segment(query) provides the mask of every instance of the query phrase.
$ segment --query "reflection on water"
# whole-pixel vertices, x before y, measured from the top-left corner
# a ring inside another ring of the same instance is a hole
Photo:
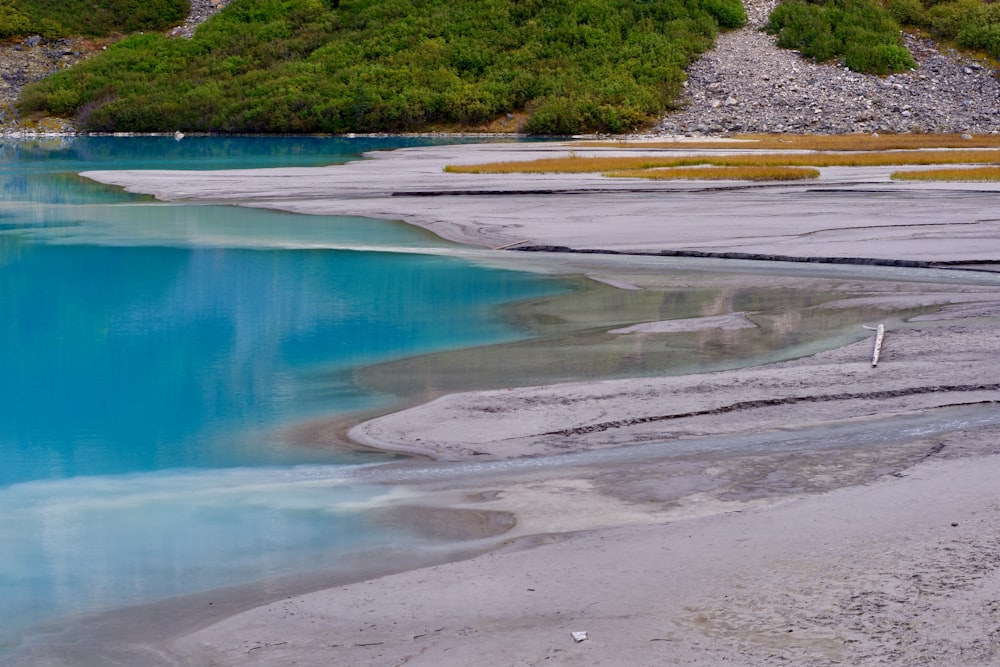
[[[342,470],[390,457],[297,447],[277,434],[291,422],[385,403],[386,398],[353,385],[349,373],[355,365],[457,346],[512,340],[526,333],[496,313],[497,305],[563,290],[558,281],[525,272],[486,268],[429,253],[446,244],[417,228],[370,219],[296,215],[258,209],[164,204],[80,179],[74,172],[91,168],[202,168],[327,164],[355,157],[360,150],[390,147],[393,141],[255,140],[79,139],[49,145],[0,143],[0,468],[0,619],[0,655],[24,635],[32,622],[332,565],[340,552],[390,545],[405,549],[407,532],[377,528],[363,510],[372,503],[373,489],[342,482]],[[302,464],[319,465],[330,482],[304,477]],[[361,252],[358,247],[392,248],[396,252]]]
[[[355,376],[361,385],[384,391],[388,388],[411,397],[428,398],[442,393],[480,388],[536,385],[577,380],[704,372],[796,358],[868,337],[862,325],[876,320],[896,328],[905,318],[925,312],[927,308],[899,308],[893,311],[873,306],[826,307],[857,293],[837,290],[826,282],[795,279],[792,286],[745,284],[741,277],[677,272],[671,275],[683,287],[671,286],[670,273],[660,273],[658,284],[628,291],[580,278],[573,293],[536,299],[509,308],[510,316],[535,334],[531,340],[486,347],[468,348],[383,363],[359,370]],[[715,328],[687,332],[614,334],[609,331],[635,323],[715,316],[742,312],[756,326],[732,330]]]
[[[169,247],[142,244],[139,232],[114,245],[73,244],[65,236],[1,235],[0,327],[0,517],[0,618],[0,651],[24,632],[22,624],[84,610],[101,609],[335,564],[337,554],[381,544],[405,549],[403,534],[372,529],[362,509],[371,492],[360,486],[284,480],[279,464],[328,463],[348,468],[360,461],[385,460],[384,456],[296,447],[275,433],[297,420],[370,407],[386,399],[354,386],[349,372],[356,364],[466,344],[481,344],[525,335],[496,314],[495,305],[560,289],[558,283],[535,275],[473,266],[447,257],[342,251],[227,248],[221,246]],[[284,215],[255,211],[248,220],[283,221]],[[88,222],[70,233],[91,240],[98,236]],[[204,215],[233,211],[214,207],[189,207]],[[159,217],[133,223],[158,226]]]
[[[401,533],[385,531],[366,520],[359,507],[377,506],[386,489],[345,483],[341,466],[279,469],[271,468],[176,472],[32,482],[0,488],[0,507],[4,507],[4,519],[0,526],[0,577],[5,592],[0,606],[6,619],[0,642],[11,640],[10,632],[50,617],[109,608],[337,565],[337,556],[345,551],[391,545],[403,548]]]
[[[368,246],[400,249],[443,248],[450,245],[425,230],[407,225],[349,216],[307,216],[263,209],[205,205],[187,205],[131,202],[127,203],[65,206],[35,205],[6,206],[0,213],[0,243],[33,241],[64,245],[93,244],[123,246],[153,245],[269,249],[352,248]]]
[[[209,170],[287,167],[317,167],[339,164],[360,158],[366,152],[423,145],[500,140],[494,139],[431,137],[330,137],[190,136],[181,141],[165,136],[109,137],[93,136],[19,140],[6,137],[0,144],[0,201],[33,202],[43,204],[81,204],[99,202],[148,200],[152,198],[128,194],[115,187],[100,185],[78,176],[79,172],[96,169],[168,169]]]
[[[507,301],[551,292],[558,284],[534,275],[475,267],[446,257],[336,251],[247,250],[230,248],[72,245],[27,244],[8,254],[0,289],[0,365],[0,401],[6,412],[0,426],[5,465],[0,470],[0,484],[37,479],[145,471],[179,467],[214,467],[332,461],[330,452],[290,448],[268,433],[289,422],[324,414],[363,409],[386,399],[353,386],[348,372],[357,364],[458,346],[507,340],[524,335],[497,316],[493,308]],[[192,208],[210,216],[213,208]]]

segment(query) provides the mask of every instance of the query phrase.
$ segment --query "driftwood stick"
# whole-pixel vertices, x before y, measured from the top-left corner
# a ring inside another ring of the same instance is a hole
[[[872,367],[877,367],[885,332],[885,328],[883,324],[879,324],[876,329],[876,334],[872,358]]]

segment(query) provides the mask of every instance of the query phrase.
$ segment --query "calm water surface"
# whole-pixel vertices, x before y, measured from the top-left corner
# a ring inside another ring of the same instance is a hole
[[[253,209],[163,204],[78,178],[76,171],[104,168],[219,168],[331,164],[354,158],[362,151],[421,140],[267,139],[82,138],[0,146],[0,492],[0,653],[15,646],[34,625],[61,617],[334,565],[337,553],[383,545],[404,546],[409,537],[367,524],[360,508],[377,503],[384,488],[351,483],[349,470],[387,459],[293,446],[280,436],[282,427],[301,420],[387,404],[393,396],[359,389],[350,377],[357,366],[416,354],[523,338],[527,333],[497,314],[498,305],[566,290],[559,282],[538,275],[485,268],[447,257],[399,252],[306,249],[312,246],[424,248],[444,245],[433,236],[401,224],[353,218],[301,216]]]

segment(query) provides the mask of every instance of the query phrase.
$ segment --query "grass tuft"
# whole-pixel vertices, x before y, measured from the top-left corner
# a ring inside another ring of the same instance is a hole
[[[611,177],[662,179],[791,180],[818,177],[820,167],[861,167],[959,165],[991,165],[983,167],[894,173],[893,178],[903,179],[995,181],[1000,167],[1000,135],[973,137],[969,135],[890,135],[886,136],[852,135],[820,136],[749,135],[724,141],[610,142],[575,142],[566,156],[527,161],[515,161],[445,167],[446,172],[488,174],[521,173],[598,173]],[[601,148],[613,150],[617,154],[581,156],[575,151],[582,148]],[[707,148],[725,151],[740,149],[740,153],[712,152],[685,155],[663,149],[682,151]]]
[[[754,153],[730,155],[706,155],[690,157],[654,156],[618,156],[545,158],[540,160],[491,163],[476,165],[449,166],[444,169],[452,173],[602,173],[618,171],[702,166],[737,167],[865,167],[907,165],[974,164],[1000,162],[1000,150],[977,149],[971,150],[897,151],[850,153]]]
[[[891,176],[893,179],[904,180],[939,181],[972,182],[1000,182],[1000,166],[988,166],[984,167],[960,168],[894,172]]]
[[[697,167],[680,167],[665,169],[637,169],[606,172],[605,176],[616,178],[642,178],[654,180],[727,180],[750,181],[786,181],[818,178],[820,174],[817,169],[794,167],[753,166],[736,167],[695,166]]]

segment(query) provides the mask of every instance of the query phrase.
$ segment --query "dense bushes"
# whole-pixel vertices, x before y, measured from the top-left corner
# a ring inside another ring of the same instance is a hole
[[[982,0],[959,0],[952,2],[935,2],[931,0],[890,0],[888,7],[890,12],[898,21],[924,30],[938,40],[950,41],[961,47],[982,51],[996,58],[1000,58],[1000,4],[983,2]]]
[[[80,128],[93,131],[325,132],[330,133],[421,130],[432,126],[477,125],[511,112],[527,111],[527,130],[543,134],[627,131],[656,117],[678,95],[685,65],[710,46],[719,27],[734,27],[746,21],[740,0],[315,0],[236,0],[201,26],[192,40],[172,40],[152,34],[131,37],[91,60],[25,90],[22,110],[77,115]]]
[[[819,61],[840,58],[851,70],[880,74],[905,70],[914,66],[914,61],[900,40],[900,26],[917,28],[925,31],[933,37],[959,46],[984,52],[1000,59],[1000,3],[981,0],[959,0],[941,2],[937,0],[886,0],[884,6],[873,0],[789,0],[779,5],[771,14],[768,29],[777,34],[778,46],[800,50],[803,56]]]
[[[36,34],[51,37],[71,35],[103,36],[147,30],[160,30],[179,24],[191,10],[189,0],[0,0],[0,37],[22,36]]]
[[[3,38],[20,35],[25,35],[31,32],[32,22],[23,14],[16,9],[10,0],[0,0],[0,38]]]
[[[777,44],[783,48],[796,49],[805,57],[820,61],[842,58],[846,66],[856,71],[880,74],[905,70],[915,66],[915,62],[901,42],[900,27],[890,14],[872,0],[827,0],[820,2],[807,2],[795,0],[778,5],[770,16],[768,29],[777,34]]]

